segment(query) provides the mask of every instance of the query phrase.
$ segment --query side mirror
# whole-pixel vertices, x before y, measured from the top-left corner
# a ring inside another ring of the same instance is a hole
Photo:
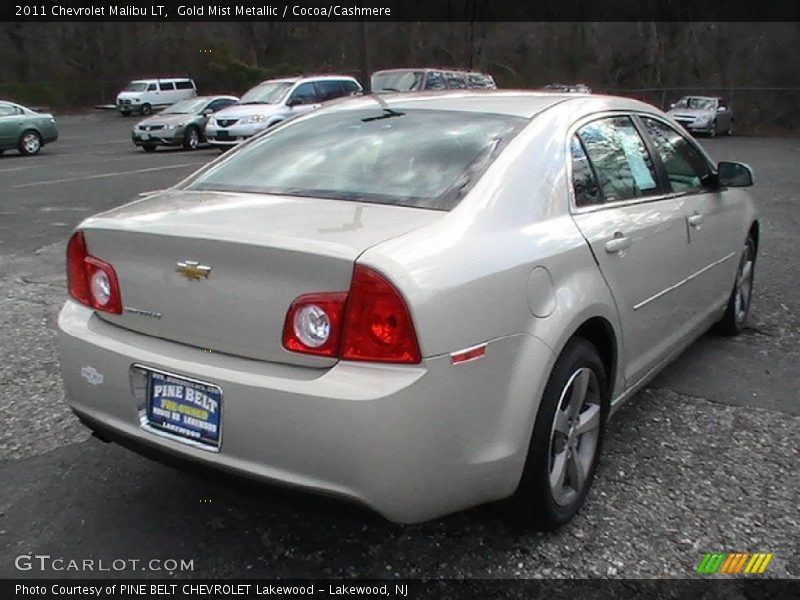
[[[214,113],[213,109],[209,108],[207,108],[202,111],[201,115],[206,117]]]
[[[302,102],[300,98],[295,97],[287,100],[286,105],[288,107],[293,107],[302,104]]]
[[[747,187],[753,185],[753,173],[751,168],[747,165],[743,163],[721,161],[718,166],[718,175],[719,185],[723,187]]]

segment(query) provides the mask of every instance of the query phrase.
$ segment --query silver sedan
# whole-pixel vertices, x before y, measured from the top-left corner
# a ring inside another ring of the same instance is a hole
[[[354,98],[284,123],[248,141],[170,189],[83,221],[67,245],[69,297],[59,316],[62,371],[72,409],[99,436],[157,456],[182,459],[268,481],[340,496],[368,505],[395,522],[418,522],[493,500],[506,499],[510,515],[531,526],[551,530],[569,521],[585,501],[596,469],[609,416],[692,341],[712,326],[734,336],[746,326],[760,229],[751,200],[741,188],[752,184],[752,171],[741,163],[716,163],[674,121],[649,105],[622,98],[500,91]]]

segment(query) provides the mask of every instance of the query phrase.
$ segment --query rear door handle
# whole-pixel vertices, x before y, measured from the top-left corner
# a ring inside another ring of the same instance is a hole
[[[704,221],[704,217],[702,214],[695,212],[693,215],[687,218],[688,223],[691,227],[695,228],[699,228]]]
[[[607,253],[613,254],[622,252],[631,246],[631,240],[620,232],[616,232],[613,239],[610,240],[605,243],[605,248]]]

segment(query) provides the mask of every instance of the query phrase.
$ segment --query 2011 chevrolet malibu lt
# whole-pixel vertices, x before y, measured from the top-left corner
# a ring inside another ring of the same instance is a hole
[[[531,526],[550,530],[567,522],[583,504],[593,480],[609,415],[693,340],[713,325],[729,335],[743,331],[750,303],[760,224],[743,186],[752,185],[752,171],[743,163],[712,163],[701,147],[661,111],[637,101],[610,97],[504,91],[467,91],[457,94],[370,96],[343,101],[276,126],[226,154],[170,189],[84,220],[67,244],[69,298],[59,315],[61,366],[71,407],[98,434],[147,453],[198,462],[242,475],[353,499],[400,523],[418,522],[490,501],[507,499],[510,513]]]

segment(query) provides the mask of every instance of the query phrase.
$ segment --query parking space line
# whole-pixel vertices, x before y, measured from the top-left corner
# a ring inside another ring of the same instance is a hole
[[[16,189],[78,181],[81,181],[122,176],[180,168],[204,164],[208,161],[197,161],[199,162],[184,163],[172,165],[119,172],[107,173],[78,177],[65,178],[54,180],[14,185],[12,188]]]

